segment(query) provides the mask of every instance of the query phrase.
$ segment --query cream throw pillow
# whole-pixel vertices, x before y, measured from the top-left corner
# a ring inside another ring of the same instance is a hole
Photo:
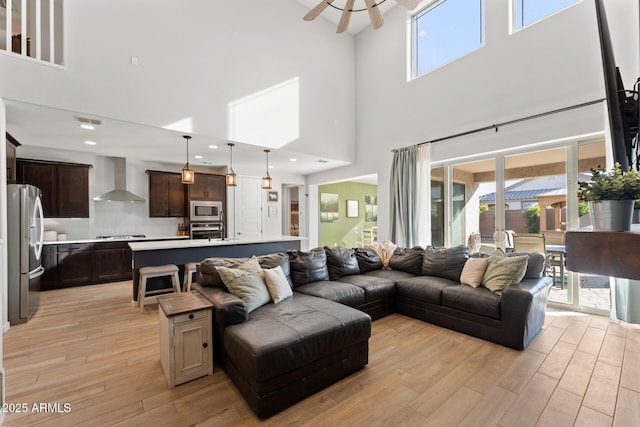
[[[508,257],[500,250],[496,250],[488,259],[488,266],[482,281],[482,285],[498,295],[501,295],[503,290],[507,287],[521,281],[526,271],[528,263],[528,255]]]
[[[283,270],[280,266],[270,269],[263,269],[265,281],[272,300],[276,304],[293,295],[292,289],[287,280]]]
[[[460,283],[471,286],[475,288],[480,286],[488,266],[489,258],[469,258],[465,263],[462,272],[460,276]]]
[[[271,298],[264,279],[264,274],[256,258],[254,257],[234,269],[222,266],[217,266],[216,269],[230,293],[242,299],[247,305],[248,313],[270,302]]]

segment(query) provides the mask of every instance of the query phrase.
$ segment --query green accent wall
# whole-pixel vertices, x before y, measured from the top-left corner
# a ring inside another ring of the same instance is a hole
[[[319,246],[342,246],[350,248],[355,247],[356,237],[356,230],[377,226],[377,222],[365,221],[365,196],[372,196],[377,198],[377,185],[366,184],[354,182],[343,182],[339,183],[319,186],[318,197],[321,198],[322,193],[338,194],[338,218],[336,222],[321,222],[321,216],[320,207],[317,213],[319,219],[318,240]],[[358,200],[358,218],[347,218],[347,200]],[[317,204],[321,206],[319,199]]]

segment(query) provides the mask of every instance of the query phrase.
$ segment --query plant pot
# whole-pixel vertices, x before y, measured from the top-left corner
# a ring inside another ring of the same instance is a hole
[[[589,202],[590,214],[594,231],[630,231],[633,210],[634,200],[603,200],[599,201],[593,201]]]
[[[632,224],[640,224],[640,209],[635,209],[634,207],[632,219]]]

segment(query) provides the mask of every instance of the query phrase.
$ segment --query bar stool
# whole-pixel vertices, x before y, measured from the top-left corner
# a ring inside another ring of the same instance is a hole
[[[191,287],[193,276],[193,274],[195,274],[200,263],[192,262],[193,263],[188,263],[184,265],[184,275],[183,277],[184,291],[189,292]]]
[[[144,307],[147,302],[155,302],[157,297],[150,297],[148,296],[167,292],[169,288],[154,290],[147,292],[146,289],[147,279],[151,278],[171,276],[172,285],[172,292],[181,293],[178,271],[179,272],[178,266],[172,264],[167,265],[143,267],[139,269],[140,277],[140,281],[138,297],[138,303],[140,307],[140,311],[144,314]]]

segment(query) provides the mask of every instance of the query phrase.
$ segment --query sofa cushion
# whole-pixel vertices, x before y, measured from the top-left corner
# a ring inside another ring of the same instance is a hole
[[[290,269],[290,274],[294,287],[303,285],[309,283],[329,280],[329,275],[327,267],[327,259],[326,254],[323,248],[316,248],[307,252],[298,250],[290,251],[286,251],[289,257]]]
[[[309,283],[295,288],[296,291],[304,294],[322,298],[353,307],[359,306],[363,304],[365,299],[365,292],[363,288],[346,283],[330,281],[321,281],[317,282]]]
[[[228,358],[254,389],[260,391],[260,383],[288,373],[298,368],[309,364],[329,354],[359,342],[368,340],[371,332],[371,320],[368,315],[357,310],[323,299],[302,294],[295,292],[294,296],[276,305],[268,304],[250,314],[250,321],[242,324],[230,326],[225,329],[224,345]]]
[[[293,293],[290,285],[281,267],[279,266],[271,269],[263,269],[265,282],[272,300],[276,304],[293,295]]]
[[[459,286],[459,283],[448,279],[432,276],[419,276],[402,280],[396,282],[396,291],[397,295],[424,301],[435,304],[441,305],[442,301],[442,290],[447,287],[455,286]]]
[[[527,267],[523,278],[538,278],[542,277],[545,269],[546,261],[545,257],[542,253],[534,252],[511,252],[507,254],[508,257],[527,255],[528,257]]]
[[[389,267],[393,270],[404,271],[415,275],[419,275],[422,267],[423,250],[420,246],[410,248],[396,248],[389,262]]]
[[[282,253],[277,253],[259,256],[258,255],[257,259],[260,265],[264,269],[272,269],[278,266],[280,266],[290,286],[292,285],[290,274],[289,258],[288,254],[280,252]]]
[[[201,286],[210,287],[219,287],[225,289],[227,289],[219,274],[216,269],[217,266],[222,266],[230,268],[236,268],[241,264],[250,258],[231,258],[213,257],[204,259],[197,268],[198,273],[197,276],[197,281]]]
[[[469,258],[466,262],[463,268],[462,272],[460,276],[460,284],[468,285],[475,288],[480,286],[488,265],[488,258]]]
[[[361,288],[365,291],[364,303],[385,299],[391,296],[395,293],[395,285],[394,281],[387,279],[371,276],[359,274],[360,275],[353,275],[341,277],[337,281],[350,284]]]
[[[340,246],[331,248],[325,245],[324,249],[327,257],[327,266],[330,280],[334,281],[341,277],[351,275],[359,274],[360,272],[358,261],[355,255],[355,251],[352,249],[348,249]]]
[[[483,286],[495,293],[499,296],[505,288],[522,280],[526,271],[528,259],[527,255],[508,257],[501,251],[495,251],[488,259],[489,263],[483,279]]]
[[[472,313],[496,319],[500,319],[501,308],[500,305],[501,299],[498,295],[483,287],[474,288],[462,285],[446,287],[442,289],[442,305],[469,313]]]
[[[387,279],[396,282],[399,280],[415,277],[415,275],[407,272],[395,270],[388,270],[385,269],[381,270],[374,270],[363,274],[369,276],[377,277]]]
[[[376,270],[380,270],[384,267],[381,259],[379,255],[373,250],[369,248],[356,248],[355,251],[356,258],[358,262],[360,272],[363,273]]]
[[[435,276],[449,279],[460,283],[460,275],[468,258],[468,249],[465,245],[460,245],[455,247],[443,249],[428,249],[424,251],[421,274],[427,276]]]

